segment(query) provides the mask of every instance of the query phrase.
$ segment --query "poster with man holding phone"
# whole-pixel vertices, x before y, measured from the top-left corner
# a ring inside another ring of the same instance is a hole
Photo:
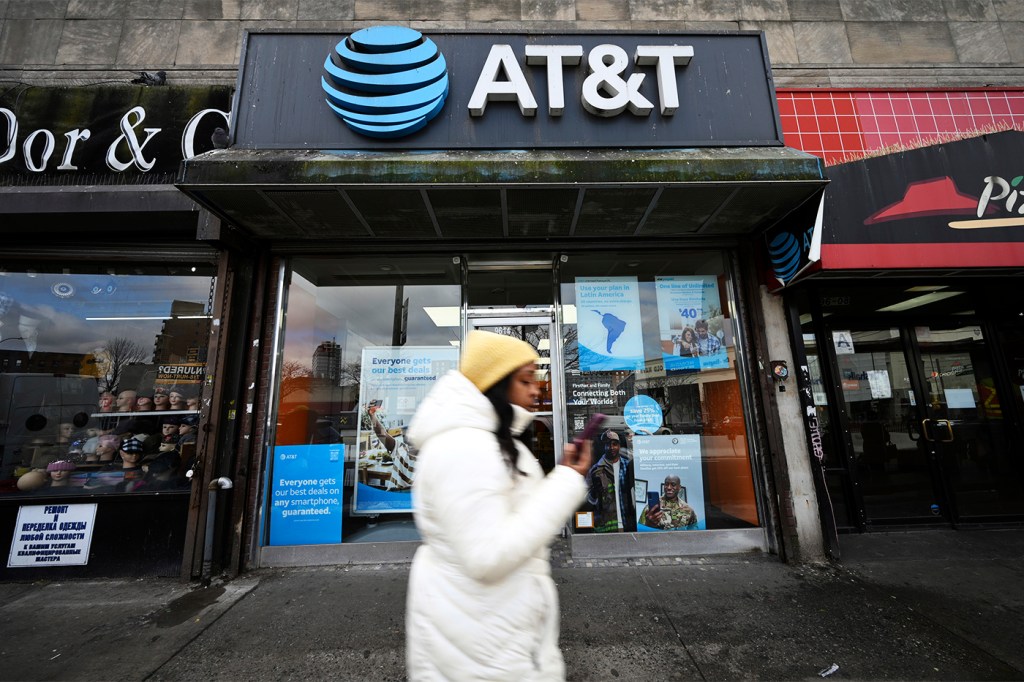
[[[638,435],[633,436],[634,474],[637,486],[642,487],[646,481],[646,495],[637,494],[637,531],[642,532],[673,530],[706,530],[706,519],[700,447],[700,436],[692,434]]]

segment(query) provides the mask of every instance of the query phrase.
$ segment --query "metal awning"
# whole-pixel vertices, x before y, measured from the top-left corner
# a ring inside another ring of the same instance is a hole
[[[394,240],[411,241],[697,236],[739,236],[760,233],[821,192],[827,181],[821,159],[787,147],[641,150],[415,151],[394,152],[227,149],[209,152],[183,162],[176,185],[192,198],[251,237],[269,240]]]

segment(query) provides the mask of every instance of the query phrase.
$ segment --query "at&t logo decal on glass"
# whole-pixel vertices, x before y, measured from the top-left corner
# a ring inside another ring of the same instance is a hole
[[[414,29],[396,26],[377,26],[357,31],[336,45],[334,53],[327,56],[324,66],[328,76],[321,76],[322,87],[327,96],[327,103],[349,128],[363,135],[378,138],[399,138],[420,130],[442,110],[449,91],[449,81],[446,61],[434,42]]]

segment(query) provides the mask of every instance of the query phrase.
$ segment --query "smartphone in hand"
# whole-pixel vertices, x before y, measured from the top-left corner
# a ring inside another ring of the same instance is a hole
[[[647,494],[647,506],[649,510],[660,506],[660,494],[656,491],[649,491]]]

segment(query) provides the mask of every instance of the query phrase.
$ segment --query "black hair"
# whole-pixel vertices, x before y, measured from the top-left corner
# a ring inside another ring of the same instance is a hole
[[[502,454],[511,473],[517,473],[521,475],[526,475],[516,465],[518,454],[514,437],[511,431],[514,415],[513,407],[508,398],[509,387],[512,377],[511,373],[503,378],[490,388],[483,392],[484,396],[490,401],[498,417],[498,424],[495,432]]]

